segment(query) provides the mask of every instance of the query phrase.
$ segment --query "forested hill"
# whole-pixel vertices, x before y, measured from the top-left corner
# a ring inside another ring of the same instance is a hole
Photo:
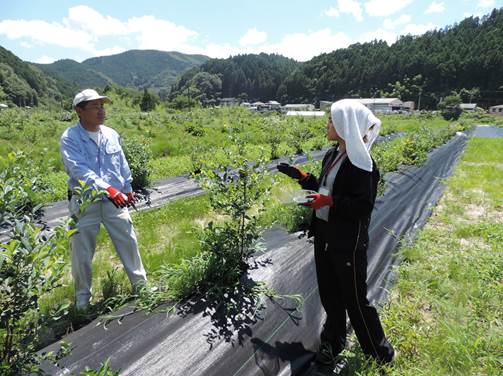
[[[239,97],[244,100],[271,100],[278,97],[278,90],[281,96],[281,85],[292,72],[301,67],[301,63],[281,55],[261,53],[257,55],[253,54],[235,56],[225,59],[210,59],[199,67],[190,70],[180,77],[171,90],[170,97],[173,98],[179,95],[187,95],[204,102],[214,100],[219,97]]]
[[[59,102],[73,94],[73,88],[65,81],[49,75],[32,65],[23,61],[9,51],[0,46],[0,102],[20,106],[36,106],[42,103],[50,103]]]
[[[440,98],[455,91],[471,92],[472,98],[484,106],[503,103],[503,8],[481,18],[470,17],[456,25],[433,31],[417,37],[405,36],[389,47],[385,42],[377,42],[353,45],[348,48],[317,56],[302,66],[301,70],[290,76],[285,83],[289,100],[294,101],[306,100],[315,102],[319,100],[332,100],[353,95],[367,97],[384,93],[399,97],[403,100],[417,100],[422,90],[422,103],[433,109]]]
[[[203,55],[189,55],[177,52],[168,52],[153,50],[131,50],[119,54],[107,56],[91,58],[79,63],[72,60],[61,60],[51,64],[37,65],[43,70],[59,76],[80,88],[89,87],[102,87],[111,82],[128,87],[140,89],[148,88],[157,91],[162,89],[169,90],[171,86],[180,75],[189,69],[199,65],[210,58]]]
[[[50,64],[34,64],[43,71],[52,75],[60,77],[74,86],[76,90],[89,87],[103,87],[112,82],[113,80],[102,73],[98,72],[95,70],[87,67],[83,64],[70,59],[62,59]]]
[[[198,68],[187,71],[172,88],[171,98],[181,95],[189,95],[203,101],[212,99],[220,89],[222,97],[239,97],[251,100],[316,103],[320,100],[334,100],[347,97],[397,96],[404,100],[412,100],[417,103],[421,96],[421,107],[435,108],[440,99],[455,90],[466,100],[473,100],[484,106],[503,103],[503,8],[479,19],[470,17],[455,25],[429,32],[421,36],[404,36],[391,46],[382,41],[354,45],[315,57],[307,62],[301,63],[276,55],[246,55],[223,59],[211,59]]]

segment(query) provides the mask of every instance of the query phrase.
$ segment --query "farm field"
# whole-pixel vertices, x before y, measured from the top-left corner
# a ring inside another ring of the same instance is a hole
[[[260,156],[271,159],[304,151],[315,150],[328,146],[324,134],[325,118],[317,119],[297,117],[286,117],[282,115],[253,113],[245,109],[234,107],[215,109],[194,109],[190,111],[177,111],[158,106],[155,111],[144,113],[130,110],[129,102],[116,93],[108,93],[114,101],[107,109],[107,125],[117,130],[127,146],[132,144],[131,149],[140,146],[145,149],[148,166],[150,182],[173,176],[188,174],[198,170],[204,162],[226,161],[228,150],[235,148],[233,138],[241,139],[246,143],[245,158],[255,160]],[[40,109],[8,109],[0,112],[0,166],[5,166],[7,154],[22,151],[31,170],[27,174],[40,176],[39,185],[46,187],[43,193],[32,198],[39,204],[66,199],[66,177],[59,155],[59,138],[64,130],[77,122],[76,113],[65,111],[52,111]],[[449,123],[439,116],[425,115],[409,117],[404,115],[384,116],[381,135],[399,132],[416,133],[427,122],[427,127],[434,129],[444,127]],[[459,120],[461,124],[472,124],[478,117]],[[137,158],[130,158],[133,165]],[[145,159],[136,161],[142,163]]]
[[[269,161],[273,156],[294,155],[297,151],[318,149],[327,145],[324,139],[325,120],[286,118],[276,115],[252,114],[240,109],[205,109],[169,114],[162,110],[148,114],[131,114],[131,125],[123,127],[125,116],[110,114],[109,125],[115,127],[121,133],[144,139],[152,156],[150,163],[153,179],[193,172],[195,148],[198,156],[205,155],[203,161],[225,165],[231,155],[240,154],[231,140],[238,139],[244,142],[244,157],[250,160],[264,159]],[[183,266],[183,262],[197,256],[200,251],[202,230],[211,222],[225,222],[226,217],[212,210],[208,195],[173,202],[160,209],[133,214],[143,260],[152,283],[161,287],[163,299],[180,299],[188,293],[183,279],[171,285],[164,283],[162,271],[166,265]],[[475,115],[463,117],[457,122],[448,122],[434,115],[427,114],[418,116],[384,116],[382,134],[404,132],[402,137],[376,145],[372,153],[383,173],[395,170],[401,165],[424,163],[428,151],[449,139],[455,132],[464,130],[484,119]],[[52,171],[39,177],[52,189],[46,195],[34,195],[35,202],[47,202],[63,198],[66,193],[64,173],[60,169],[57,144],[60,132],[73,122],[57,122],[47,112],[41,124],[48,126],[53,120],[59,128],[52,136],[39,143],[37,137],[32,140],[38,147],[29,149],[18,136],[1,143],[3,156],[15,149],[24,149],[28,163],[23,168],[35,167],[36,171]],[[97,253],[94,260],[93,281],[96,313],[115,308],[130,299],[128,283],[108,237],[103,229],[98,238]],[[293,188],[294,184],[281,176],[266,176],[271,194],[261,207],[255,208],[262,229],[278,223],[293,231],[298,230],[306,220],[308,211],[298,207],[285,205],[278,198],[285,189]],[[73,289],[69,272],[68,256],[66,256],[61,286],[40,297],[40,310],[48,316],[66,306],[57,325],[63,328],[78,324],[72,311]],[[26,116],[19,133],[35,134],[38,126],[31,121],[35,118],[22,111],[20,116]],[[495,163],[502,155],[489,153],[487,164]],[[315,172],[319,167],[319,162],[311,162],[307,168]],[[56,154],[50,158],[51,152],[44,152],[52,145]],[[12,132],[3,129],[2,140]],[[174,168],[167,167],[171,158]],[[0,115],[15,116],[3,111]],[[190,275],[191,271],[186,269],[182,272]],[[165,150],[173,150],[173,156]],[[278,147],[273,154],[273,145]],[[271,140],[271,135],[279,138]],[[487,205],[495,205],[493,200]]]

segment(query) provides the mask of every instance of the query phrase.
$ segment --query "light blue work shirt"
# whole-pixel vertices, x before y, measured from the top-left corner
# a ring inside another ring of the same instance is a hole
[[[62,159],[65,169],[69,176],[68,184],[70,189],[80,185],[79,180],[85,181],[86,185],[95,187],[101,189],[106,189],[111,186],[125,193],[132,191],[131,183],[132,181],[132,175],[121,146],[121,140],[119,134],[111,128],[100,124],[100,144],[98,145],[92,140],[87,132],[79,122],[76,125],[65,130],[61,137],[60,144],[60,150]]]

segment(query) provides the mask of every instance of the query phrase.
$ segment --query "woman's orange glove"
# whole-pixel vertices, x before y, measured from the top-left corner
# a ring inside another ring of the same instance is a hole
[[[282,173],[283,173],[292,178],[301,181],[305,179],[308,175],[307,173],[300,169],[287,163],[279,163],[277,166],[277,170]]]
[[[312,199],[311,201],[303,205],[310,207],[312,209],[317,210],[325,206],[332,206],[333,204],[333,200],[332,196],[323,195],[318,193],[314,194],[310,194],[305,197]]]

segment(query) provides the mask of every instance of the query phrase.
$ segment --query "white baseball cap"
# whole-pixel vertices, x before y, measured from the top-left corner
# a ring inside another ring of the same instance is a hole
[[[95,90],[91,89],[86,89],[76,94],[73,100],[73,105],[74,107],[78,105],[79,103],[98,99],[105,99],[106,102],[111,102],[111,100],[106,96],[99,95]]]

